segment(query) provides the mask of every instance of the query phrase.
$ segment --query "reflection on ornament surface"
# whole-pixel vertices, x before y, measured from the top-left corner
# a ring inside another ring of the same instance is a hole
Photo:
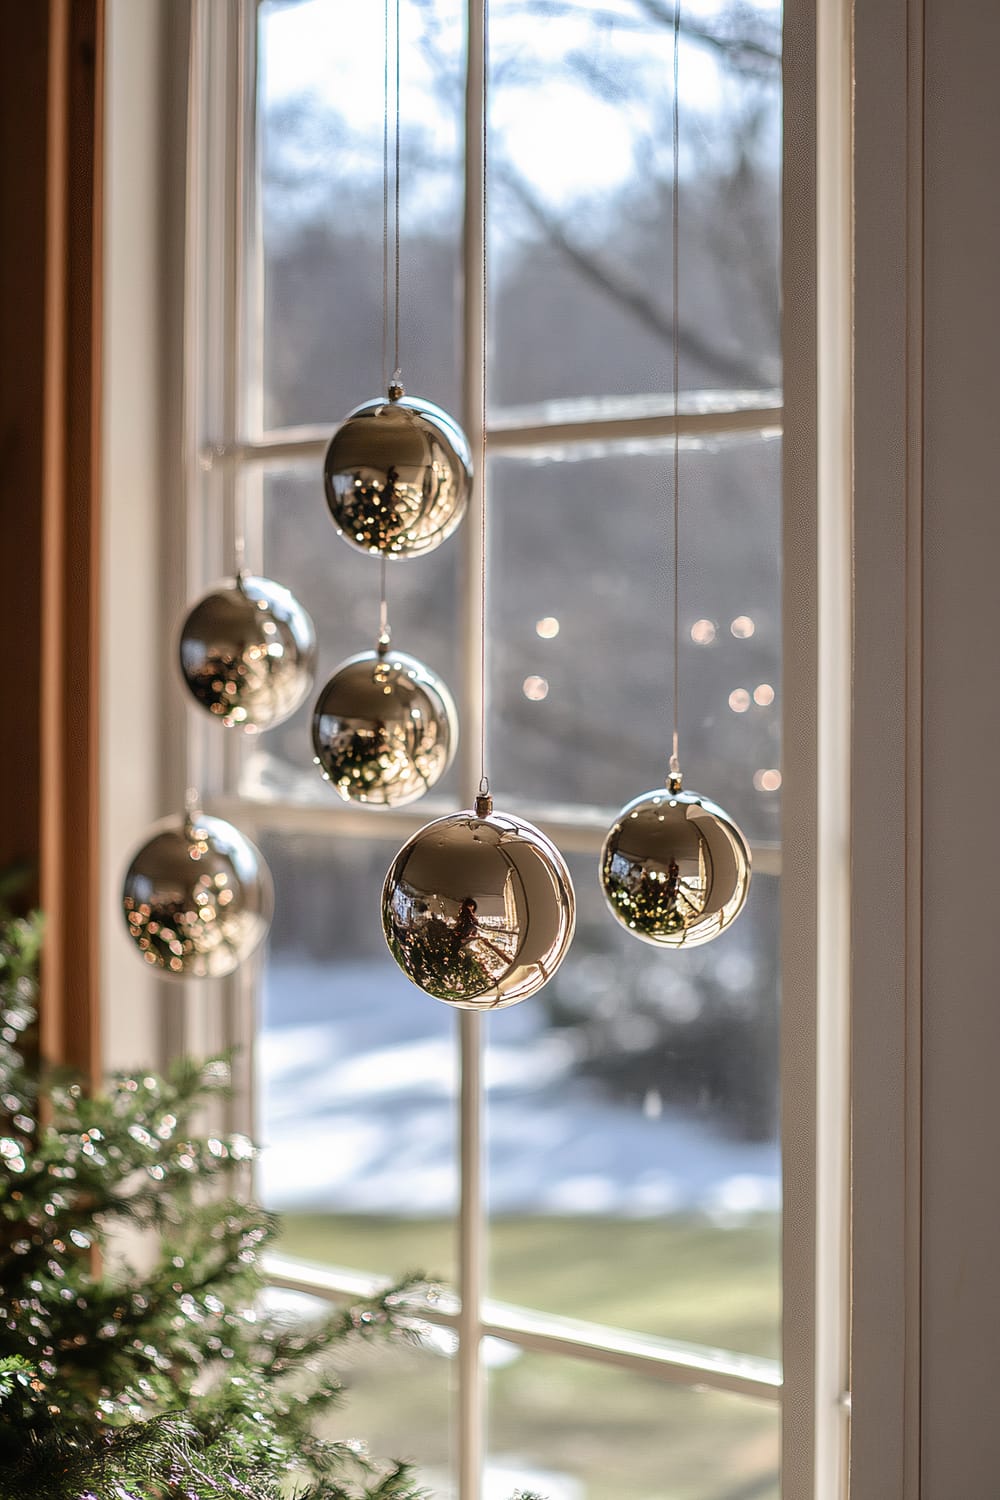
[[[364,652],[342,663],[320,694],[313,713],[312,734],[316,760],[324,776],[344,800],[374,806],[402,806],[417,799],[434,786],[452,763],[458,739],[458,717],[450,692],[440,677],[413,657],[394,650]]]
[[[743,906],[749,889],[751,860],[749,847],[739,828],[710,800],[676,785],[645,793],[624,807],[606,837],[601,856],[601,879],[604,895],[614,916],[627,930],[648,943],[675,948],[697,946],[715,938],[735,920]]]
[[[238,727],[250,733],[271,729],[291,716],[307,697],[312,686],[316,649],[313,621],[287,588],[271,580],[240,573],[236,579],[216,585],[190,611],[182,627],[179,646],[181,671],[188,687],[197,702],[227,727]]]
[[[147,964],[168,975],[184,978],[222,977],[233,972],[258,946],[267,933],[273,909],[273,887],[269,869],[256,846],[228,822],[195,810],[186,816],[164,819],[134,856],[124,879],[122,903],[128,931]]]
[[[472,479],[471,454],[465,435],[453,418],[433,404],[404,395],[400,387],[391,388],[399,397],[368,401],[351,411],[333,435],[324,460],[324,479],[327,503],[340,535],[360,551],[392,557],[416,556],[435,549],[457,528],[465,511]]]
[[[575,925],[575,897],[568,869],[557,848],[534,826],[493,810],[489,797],[477,799],[476,811],[466,811],[431,822],[403,846],[387,874],[382,897],[382,921],[387,943],[399,967],[422,991],[460,1008],[486,1010],[508,1007],[536,993],[554,974],[570,945]]]

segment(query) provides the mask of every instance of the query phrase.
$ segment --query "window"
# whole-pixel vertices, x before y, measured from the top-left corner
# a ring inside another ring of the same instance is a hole
[[[372,1278],[420,1266],[454,1286],[419,1349],[356,1376],[351,1430],[419,1462],[433,1495],[488,1500],[529,1484],[556,1500],[727,1500],[779,1496],[780,1306],[778,1092],[781,721],[780,14],[773,4],[689,6],[682,45],[681,398],[683,759],[687,780],[726,805],[754,844],[754,886],[741,922],[714,946],[668,960],[621,937],[603,910],[595,872],[603,832],[620,804],[663,778],[669,704],[669,71],[671,11],[641,0],[493,0],[491,36],[491,348],[488,728],[493,795],[549,831],[570,861],[580,909],[574,950],[536,1000],[483,1022],[425,999],[395,971],[378,931],[380,879],[400,842],[437,813],[468,802],[480,775],[470,731],[450,776],[413,808],[380,816],[339,805],[311,766],[307,709],[269,736],[240,744],[190,717],[189,778],[261,843],[276,877],[279,909],[258,984],[244,972],[225,1001],[229,1032],[255,1042],[256,1134],[267,1144],[260,1187],[289,1225],[276,1281],[336,1298]],[[324,508],[318,467],[333,422],[381,386],[382,8],[303,0],[198,10],[194,52],[189,315],[189,593],[230,567],[236,529],[246,531],[249,565],[293,588],[320,628],[319,686],[341,659],[374,643],[378,571],[337,540]],[[466,143],[466,48],[475,81],[483,40],[460,0],[413,0],[403,5],[402,364],[407,389],[447,407],[474,433],[478,400],[476,138]],[[478,687],[476,529],[473,519],[433,556],[389,569],[394,642],[432,664],[450,683],[466,727],[475,718]]]

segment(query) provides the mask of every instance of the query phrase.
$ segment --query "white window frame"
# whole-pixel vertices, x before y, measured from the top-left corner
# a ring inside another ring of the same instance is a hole
[[[191,461],[199,466],[190,492],[207,472],[216,478],[221,516],[209,520],[209,540],[195,504],[190,545],[196,568],[200,546],[219,559],[201,570],[200,584],[218,572],[232,548],[238,483],[250,491],[267,466],[321,459],[330,431],[300,428],[259,437],[249,402],[259,398],[259,372],[250,368],[251,351],[260,347],[243,320],[257,304],[257,271],[246,253],[255,243],[254,16],[254,0],[234,0],[225,6],[195,4],[191,125],[193,185],[200,169],[208,178],[191,199],[192,268],[203,291],[192,315],[194,368],[189,369]],[[661,1380],[775,1401],[781,1397],[782,1374],[775,1362],[635,1336],[490,1302],[484,1296],[482,1017],[466,1012],[458,1016],[460,1180],[457,1307],[429,1309],[428,1320],[454,1323],[459,1334],[457,1476],[461,1500],[478,1500],[484,1459],[485,1399],[480,1350],[489,1333],[522,1347],[592,1359]],[[483,52],[479,5],[471,3],[468,18],[464,263],[465,269],[463,424],[475,451],[479,443],[479,373],[481,369],[481,100]],[[344,837],[371,835],[370,821],[335,804],[320,808],[275,800],[252,802],[236,793],[236,747],[193,725],[190,781],[202,787],[208,805],[253,829],[288,832],[303,826]],[[537,452],[548,444],[595,438],[672,436],[673,414],[667,410],[601,421],[506,424],[489,433],[490,452]],[[818,1436],[810,1500],[839,1500],[844,1490],[839,1466],[829,1467],[830,1455],[843,1452],[843,1369],[838,1367],[830,1421],[817,1394],[810,1403],[810,1431]],[[740,401],[728,410],[679,415],[679,435],[775,431],[782,415],[772,400],[751,407]],[[527,810],[564,849],[598,855],[604,822],[532,808]],[[354,1273],[292,1266],[276,1256],[270,1272],[280,1283],[339,1299],[358,1288]],[[479,637],[481,598],[476,586],[481,488],[477,475],[464,535],[469,554],[463,611],[465,640]],[[246,971],[227,987],[225,1041],[240,1040],[244,1057],[252,1051],[252,976]],[[406,838],[427,820],[420,808],[380,819],[379,833]],[[477,719],[481,692],[477,653],[468,652],[464,677],[466,711]],[[462,766],[463,796],[471,803],[480,777],[478,758],[469,736]],[[758,875],[778,874],[781,854],[771,846],[755,846],[752,853]],[[796,1086],[792,1093],[811,1118],[817,1103],[812,1091]],[[835,701],[843,680],[823,686],[816,701]],[[843,932],[823,929],[828,954],[842,944]],[[815,1202],[816,1162],[809,1162],[806,1201]],[[828,1284],[835,1270],[816,1265],[812,1285]],[[842,1137],[844,1114],[832,1098],[828,1109]],[[805,998],[809,1017],[815,1016],[816,983]],[[829,1214],[839,1216],[842,1194],[831,1193]],[[804,692],[817,693],[813,663]],[[844,814],[835,794],[828,821]],[[814,790],[810,775],[808,801],[814,821]],[[844,1073],[835,1068],[837,1101]],[[842,965],[835,974],[831,995],[843,978]],[[814,1308],[830,1304],[814,1293]],[[817,847],[825,833],[812,829]],[[244,498],[249,520],[255,505]]]
[[[459,1479],[463,1500],[477,1496],[483,1453],[480,1341],[488,1332],[525,1347],[589,1358],[684,1385],[725,1390],[783,1403],[783,1500],[841,1500],[846,1491],[846,1257],[847,917],[845,911],[850,702],[845,611],[849,607],[850,411],[844,370],[850,347],[850,215],[843,210],[850,185],[850,18],[848,1],[787,0],[784,35],[796,62],[786,78],[785,127],[803,146],[786,164],[786,203],[816,202],[818,218],[785,208],[785,304],[797,309],[786,336],[785,540],[786,574],[785,696],[783,925],[784,1233],[784,1379],[773,1362],[723,1354],[705,1358],[689,1348],[483,1302],[480,1119],[482,1022],[475,1014],[460,1016],[463,1214],[459,1225],[462,1307],[433,1314],[462,1333]],[[254,388],[242,319],[257,270],[244,255],[253,221],[252,0],[189,0],[191,55],[188,95],[182,507],[187,519],[188,577],[173,573],[164,614],[217,570],[232,548],[237,471],[261,474],[266,465],[320,456],[329,433],[303,430],[251,441],[238,393]],[[182,783],[199,783],[214,806],[252,829],[332,828],[342,837],[371,830],[351,809],[254,804],[233,797],[236,747],[204,733],[189,714],[192,733],[183,777],[175,753],[162,781],[174,803]],[[158,1049],[164,1053],[252,1042],[253,974],[246,971],[207,1002],[204,989],[163,1004]],[[466,257],[477,268],[481,249],[476,156],[482,47],[474,14],[470,35]],[[275,1281],[336,1299],[365,1288],[366,1278],[273,1261]],[[467,276],[466,429],[475,446],[478,434],[479,280]],[[706,417],[681,414],[680,431],[774,430],[781,418],[771,404]],[[583,434],[574,423],[541,429],[535,422],[490,433],[491,451],[528,451]],[[542,817],[543,826],[567,850],[598,850],[601,827]],[[673,418],[667,412],[605,423],[600,435],[670,436]],[[380,830],[406,836],[424,821],[419,810],[380,820]],[[778,850],[758,847],[754,852],[756,870],[777,875],[782,867]],[[229,1123],[252,1129],[251,1088],[245,1088]],[[479,593],[472,588],[464,604],[471,636],[478,634]],[[825,386],[812,379],[820,331],[824,340]],[[475,558],[478,488],[464,536]],[[462,780],[471,799],[480,771],[468,758]],[[473,662],[465,686],[474,712],[480,682]],[[208,513],[197,498],[207,482],[219,498]],[[839,647],[820,654],[820,638]]]
[[[852,441],[852,7],[848,0],[786,0],[784,15],[783,339],[786,425],[783,474],[784,634],[782,974],[783,1342],[784,1376],[782,1478],[784,1500],[840,1500],[848,1494],[851,1401],[849,1351],[850,1176],[848,1135],[850,1018]]]

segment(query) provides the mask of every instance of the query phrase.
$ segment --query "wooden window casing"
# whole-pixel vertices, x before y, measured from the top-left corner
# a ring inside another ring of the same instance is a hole
[[[94,1079],[98,1072],[98,681],[100,389],[101,360],[103,0],[56,0],[28,6],[7,0],[2,9],[5,44],[0,55],[0,269],[5,348],[0,389],[0,430],[4,463],[0,504],[11,669],[0,754],[5,808],[0,835],[0,869],[23,865],[32,873],[24,897],[40,902],[46,916],[41,1005],[41,1048],[47,1060],[75,1066]]]

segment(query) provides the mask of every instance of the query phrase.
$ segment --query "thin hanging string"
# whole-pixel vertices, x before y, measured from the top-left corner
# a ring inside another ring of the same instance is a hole
[[[389,0],[385,0],[384,7],[383,149],[383,193],[382,278],[382,340],[381,387],[383,392],[388,388],[389,255],[389,68],[390,46],[389,19]]]
[[[384,1],[383,148],[382,325],[382,390],[386,391],[389,384],[388,360],[389,294],[389,126],[390,104],[390,0]],[[398,4],[397,0],[396,31],[396,65],[397,83],[395,116],[396,158],[395,292],[396,307],[394,360],[398,367],[398,289],[399,241],[398,218],[398,157],[399,111],[398,76],[399,60],[398,21]],[[386,556],[383,552],[380,556],[379,609],[377,649],[380,655],[388,649],[391,639],[388,617]]]
[[[383,552],[380,557],[380,600],[377,645],[380,654],[387,650],[391,642],[391,631],[388,618],[387,587],[387,558]]]
[[[236,576],[238,580],[246,573],[246,500],[243,485],[237,483],[234,500],[234,513],[233,548]]]
[[[679,567],[679,517],[680,513],[679,458],[679,105],[679,39],[681,0],[675,0],[673,24],[672,197],[672,350],[673,372],[673,721],[672,750],[669,767],[672,777],[680,774],[679,751],[679,658],[680,654]]]
[[[185,791],[184,803],[185,811],[185,831],[189,832],[200,812],[200,806],[201,800],[198,788],[194,786],[188,786]]]
[[[395,82],[394,115],[394,362],[393,383],[400,383],[400,272],[401,250],[400,211],[400,0],[395,0]]]
[[[486,454],[487,450],[488,304],[488,157],[487,146],[489,58],[489,0],[482,0],[483,63],[481,139],[482,144],[481,241],[482,254],[481,313],[480,493],[480,761],[481,773],[479,791],[481,796],[489,796],[489,781],[486,771],[486,704],[487,516]]]

